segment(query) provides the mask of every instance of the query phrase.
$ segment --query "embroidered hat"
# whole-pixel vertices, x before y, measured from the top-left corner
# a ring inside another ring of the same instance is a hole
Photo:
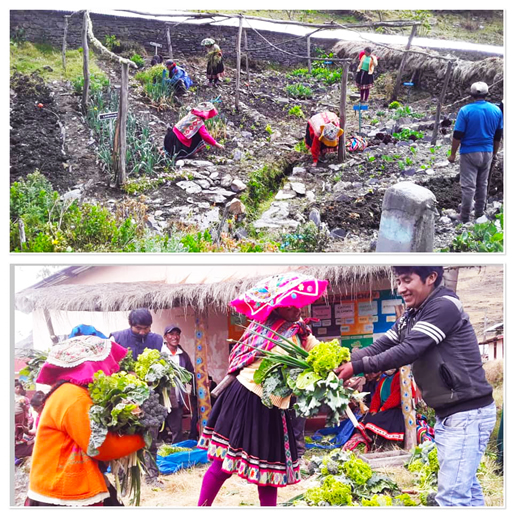
[[[82,335],[60,342],[52,347],[36,381],[43,384],[52,385],[61,380],[66,380],[79,385],[86,385],[93,380],[93,375],[101,369],[107,376],[119,371],[119,362],[127,353],[127,349],[109,339],[104,339],[94,335]]]
[[[330,123],[320,126],[321,132],[319,139],[321,142],[330,147],[335,147],[338,145],[338,141],[339,137],[343,134],[343,130],[341,128],[330,122]]]
[[[209,119],[215,117],[218,113],[213,103],[209,102],[202,102],[195,106],[191,111],[191,113],[198,116],[203,119]]]
[[[211,38],[206,38],[202,40],[201,43],[202,46],[211,46],[215,44],[215,40]]]
[[[484,82],[476,82],[471,85],[471,95],[487,95],[488,93],[488,85]]]
[[[292,306],[299,308],[311,304],[323,295],[328,285],[328,281],[322,280],[297,272],[291,272],[273,276],[263,280],[230,303],[237,311],[258,322],[264,322],[275,308],[281,307]]]

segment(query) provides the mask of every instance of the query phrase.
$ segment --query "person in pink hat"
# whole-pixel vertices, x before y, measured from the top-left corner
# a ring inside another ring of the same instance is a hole
[[[261,506],[277,506],[277,488],[300,482],[299,463],[291,417],[289,413],[290,397],[270,396],[274,407],[268,408],[261,402],[262,386],[255,383],[253,377],[263,358],[262,350],[281,349],[268,339],[275,336],[255,322],[262,323],[309,351],[318,343],[307,324],[301,318],[301,308],[312,303],[324,294],[328,283],[299,273],[287,273],[268,278],[232,301],[232,306],[239,312],[253,320],[230,354],[228,373],[233,379],[217,398],[197,447],[206,449],[212,462],[203,479],[198,506],[210,506],[225,481],[234,473],[257,486]],[[257,331],[258,335],[252,334],[249,330]]]
[[[172,128],[168,128],[164,141],[164,148],[168,155],[177,159],[188,158],[195,154],[204,148],[207,144],[220,149],[224,150],[224,146],[216,141],[209,133],[205,125],[205,121],[219,115],[216,109],[212,102],[202,102],[195,107]]]
[[[95,373],[101,369],[107,376],[119,371],[119,362],[127,353],[126,349],[110,340],[93,335],[82,335],[54,345],[50,351],[47,360],[41,370],[36,382],[52,386],[45,399],[39,423],[33,452],[27,501],[25,505],[36,506],[87,506],[120,505],[115,498],[115,491],[106,481],[100,467],[100,461],[109,461],[126,456],[144,447],[144,439],[139,435],[122,436],[109,432],[97,455],[93,458],[86,454],[91,433],[89,418],[89,410],[93,404],[87,389]]]

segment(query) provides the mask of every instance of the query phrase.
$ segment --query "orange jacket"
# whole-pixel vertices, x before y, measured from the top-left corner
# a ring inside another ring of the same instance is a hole
[[[50,397],[46,403],[38,426],[30,475],[29,498],[59,505],[88,505],[99,502],[109,496],[103,475],[99,468],[98,461],[107,461],[123,457],[144,447],[144,441],[140,435],[122,436],[109,432],[96,457],[91,459],[86,453],[91,432],[89,421],[89,410],[92,405],[92,401],[86,389],[72,384],[66,383],[59,387]]]

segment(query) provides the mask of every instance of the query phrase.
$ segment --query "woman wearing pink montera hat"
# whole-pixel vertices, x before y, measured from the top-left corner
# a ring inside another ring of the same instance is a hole
[[[271,277],[259,283],[233,301],[232,306],[239,312],[253,320],[230,354],[228,374],[231,381],[223,380],[228,385],[218,396],[197,447],[208,450],[208,458],[213,462],[204,477],[198,505],[211,505],[224,482],[234,473],[257,486],[261,506],[277,506],[277,488],[300,482],[299,463],[293,421],[289,411],[291,396],[282,397],[271,395],[272,409],[262,404],[262,386],[255,383],[254,376],[264,356],[260,350],[273,350],[279,353],[283,351],[268,339],[277,337],[271,332],[256,323],[260,322],[309,351],[319,343],[301,316],[301,308],[319,299],[325,292],[328,282],[294,272]]]
[[[140,435],[122,436],[109,432],[103,444],[98,449],[100,453],[93,458],[86,454],[91,433],[89,411],[93,403],[87,390],[88,384],[93,381],[93,375],[100,370],[109,375],[119,371],[119,363],[128,351],[113,341],[93,335],[82,335],[54,345],[37,379],[37,383],[42,383],[52,386],[44,401],[44,406],[39,423],[32,458],[28,495],[26,506],[87,506],[120,505],[115,499],[115,490],[107,482],[100,468],[100,461],[109,461],[126,456],[144,447],[144,440]]]

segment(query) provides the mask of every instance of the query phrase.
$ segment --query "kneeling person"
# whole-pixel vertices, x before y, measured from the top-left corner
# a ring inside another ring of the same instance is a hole
[[[312,116],[307,123],[305,138],[305,144],[310,149],[313,159],[313,166],[316,166],[320,156],[329,153],[336,152],[338,145],[339,137],[344,133],[340,126],[340,122],[338,116],[334,113],[327,111]]]

